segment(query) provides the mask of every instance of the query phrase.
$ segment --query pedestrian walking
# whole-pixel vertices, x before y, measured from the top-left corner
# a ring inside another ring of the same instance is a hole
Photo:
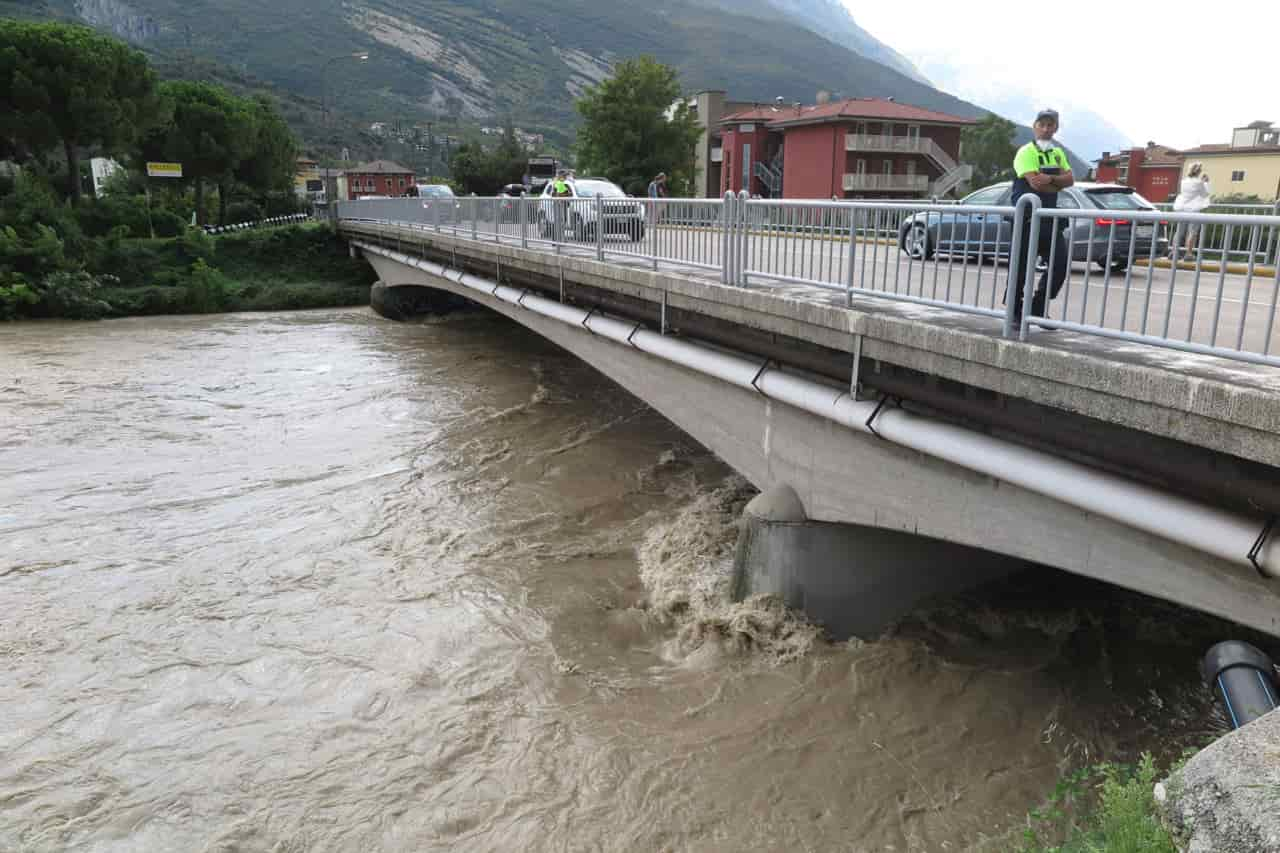
[[[667,194],[666,187],[667,177],[664,172],[659,172],[648,185],[648,197],[652,199],[665,198]]]
[[[1173,208],[1175,212],[1199,213],[1211,204],[1211,190],[1208,176],[1203,172],[1203,164],[1198,161],[1191,163],[1186,176],[1182,180]],[[1178,245],[1182,243],[1185,234],[1185,252],[1188,256],[1192,255],[1199,236],[1200,228],[1199,223],[1188,223],[1178,222],[1169,253],[1169,259],[1176,259]]]
[[[1059,115],[1056,110],[1043,109],[1036,116],[1033,128],[1036,137],[1017,151],[1014,161],[1015,180],[1012,189],[1011,203],[1016,206],[1023,195],[1033,192],[1039,197],[1042,209],[1057,209],[1059,192],[1075,183],[1067,154],[1054,138],[1059,126]],[[1027,263],[1038,256],[1050,262],[1040,280],[1032,301],[1031,316],[1044,316],[1047,302],[1056,296],[1064,283],[1069,265],[1066,242],[1062,233],[1066,220],[1046,217],[1042,221],[1032,250],[1031,219],[1029,215],[1021,228],[1022,250],[1014,261],[1015,298],[1014,323],[1021,324]],[[1055,233],[1058,238],[1054,247]]]

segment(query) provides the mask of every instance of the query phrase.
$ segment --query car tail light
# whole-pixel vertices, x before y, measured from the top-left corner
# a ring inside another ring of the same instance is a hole
[[[1129,220],[1123,219],[1099,218],[1095,218],[1095,224],[1099,226],[1124,225],[1130,224]]]

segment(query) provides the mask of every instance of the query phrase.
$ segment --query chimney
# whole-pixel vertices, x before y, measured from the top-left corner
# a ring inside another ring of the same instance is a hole
[[[815,104],[822,105],[829,103],[831,99],[831,94],[826,90],[819,90],[816,94],[815,99]]]
[[[892,103],[895,102],[895,97],[893,96],[888,96],[885,100]]]
[[[796,114],[798,115],[801,113],[802,107],[801,102],[794,102],[793,105]]]

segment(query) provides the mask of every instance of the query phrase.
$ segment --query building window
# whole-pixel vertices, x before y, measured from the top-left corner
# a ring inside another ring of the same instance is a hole
[[[405,185],[405,180],[402,176],[397,179],[397,184],[399,188],[403,188]]]
[[[1128,179],[1128,167],[1127,163],[1119,167],[1116,182],[1123,185],[1127,185]]]
[[[893,175],[893,161],[890,159],[884,159],[882,166],[884,175]]]
[[[856,174],[861,175],[865,175],[867,171],[867,160],[861,158],[856,161]]]
[[[1245,170],[1237,170],[1231,172],[1231,182],[1243,182],[1245,178]]]
[[[917,166],[916,161],[911,160],[906,163],[906,174],[909,176],[913,176],[916,174],[916,170]]]

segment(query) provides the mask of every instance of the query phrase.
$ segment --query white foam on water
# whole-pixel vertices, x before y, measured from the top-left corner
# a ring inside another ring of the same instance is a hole
[[[715,488],[698,490],[683,508],[649,530],[638,548],[640,575],[647,593],[646,609],[657,619],[676,630],[659,651],[668,662],[687,668],[712,668],[725,658],[752,656],[774,663],[784,663],[807,655],[821,637],[821,629],[787,608],[774,596],[753,596],[739,603],[731,600],[733,557],[742,509],[755,492],[743,478],[733,475]]]

